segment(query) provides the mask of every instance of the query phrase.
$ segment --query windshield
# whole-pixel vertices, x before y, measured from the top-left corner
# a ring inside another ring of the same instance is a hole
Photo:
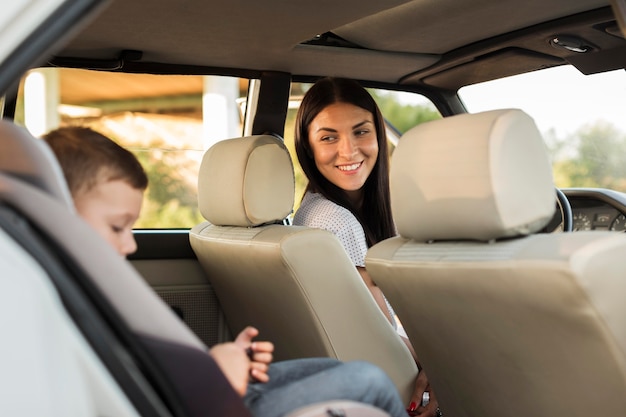
[[[520,108],[533,117],[544,137],[552,160],[555,183],[559,187],[601,187],[626,192],[626,118],[624,113],[626,93],[626,71],[619,70],[586,76],[571,66],[562,66],[461,88],[459,94],[470,113],[500,108]]]

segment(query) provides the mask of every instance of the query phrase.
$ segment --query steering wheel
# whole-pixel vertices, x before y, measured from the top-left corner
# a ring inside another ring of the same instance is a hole
[[[571,206],[566,196],[559,188],[555,188],[556,192],[556,209],[553,217],[550,222],[540,231],[544,233],[550,233],[558,231],[569,232],[573,232],[573,218]]]
[[[560,210],[562,219],[562,228],[564,232],[573,232],[573,217],[571,205],[565,194],[559,188],[555,188],[557,195],[557,205]]]

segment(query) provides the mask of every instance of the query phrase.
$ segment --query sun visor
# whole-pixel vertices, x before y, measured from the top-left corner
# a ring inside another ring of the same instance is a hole
[[[606,50],[600,50],[585,54],[570,55],[566,60],[581,72],[586,75],[613,70],[626,68],[626,45]]]
[[[428,85],[455,91],[462,86],[479,82],[488,81],[517,74],[523,71],[531,71],[543,68],[561,65],[566,61],[556,57],[519,48],[508,48],[478,58],[469,62],[455,66],[445,71],[424,78],[423,82]],[[409,77],[402,81],[409,84],[415,81]],[[519,67],[524,64],[524,68]]]

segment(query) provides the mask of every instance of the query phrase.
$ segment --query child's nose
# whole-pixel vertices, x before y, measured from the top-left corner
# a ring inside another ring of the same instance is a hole
[[[137,250],[137,245],[133,234],[132,231],[127,234],[126,234],[121,247],[121,253],[125,256],[129,255],[133,253]]]

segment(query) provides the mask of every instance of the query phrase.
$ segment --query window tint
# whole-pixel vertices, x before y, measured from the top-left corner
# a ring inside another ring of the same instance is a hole
[[[250,80],[227,77],[130,74],[58,68],[32,70],[22,82],[15,120],[24,125],[37,137],[59,126],[76,125],[88,126],[110,137],[137,155],[149,177],[149,185],[144,197],[142,215],[134,227],[139,228],[189,228],[204,220],[197,210],[197,180],[199,165],[205,150],[217,141],[242,135],[242,113]]]

